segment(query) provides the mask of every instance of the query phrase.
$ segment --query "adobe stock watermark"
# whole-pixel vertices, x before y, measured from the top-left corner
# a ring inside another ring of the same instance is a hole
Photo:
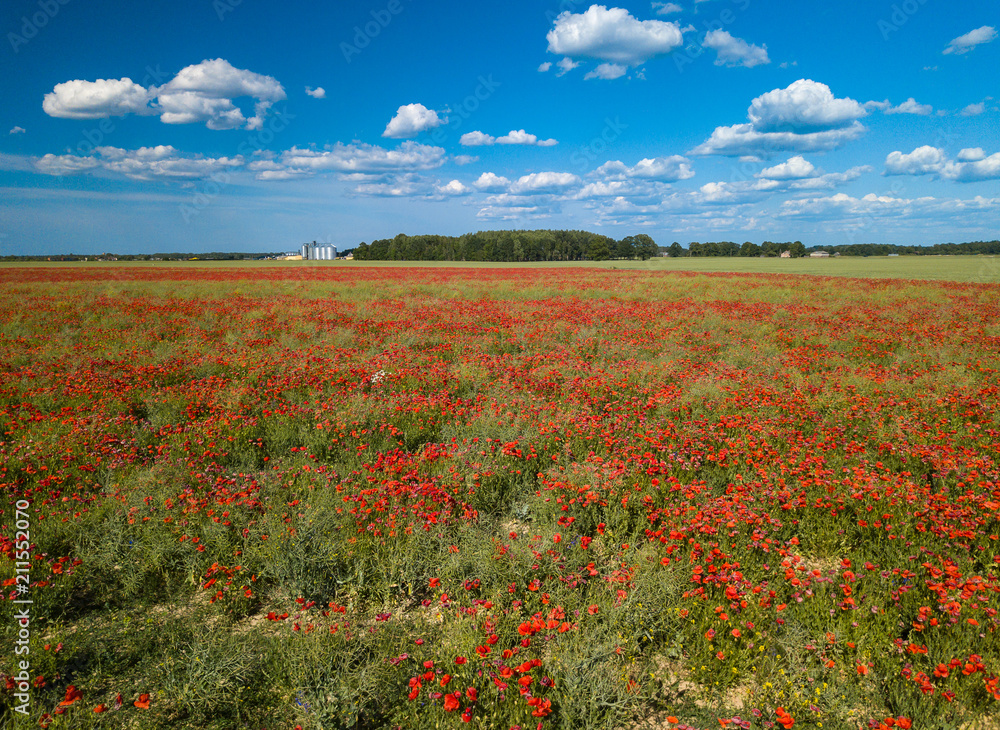
[[[30,649],[30,608],[33,601],[29,598],[30,574],[30,518],[29,514],[30,502],[22,499],[15,502],[15,536],[14,541],[15,597],[11,602],[15,607],[14,615],[15,625],[14,653],[17,658],[15,666],[17,672],[12,678],[15,683],[13,711],[25,716],[29,715],[31,678]]]
[[[372,10],[370,14],[372,19],[361,25],[353,26],[354,34],[350,43],[345,41],[341,42],[339,47],[347,63],[351,63],[354,56],[358,55],[372,43],[392,21],[395,17],[402,13],[405,8],[401,0],[390,0],[384,8],[377,10]]]
[[[887,41],[893,33],[898,32],[923,6],[927,4],[928,0],[905,0],[902,2],[891,6],[891,12],[888,18],[880,19],[877,23],[877,27],[881,34],[883,39]]]
[[[589,6],[591,4],[591,0],[561,0],[558,7],[558,11],[554,11],[550,9],[546,11],[545,15],[548,22],[552,23],[564,12],[574,12],[578,6],[585,4]]]
[[[201,181],[192,194],[189,202],[180,204],[178,209],[185,223],[189,223],[203,211],[215,202],[232,181],[230,172],[223,171],[214,173]],[[276,111],[263,128],[249,135],[237,148],[237,154],[249,158],[256,152],[262,151],[273,142],[277,135],[286,129],[295,116],[287,111],[287,108]]]
[[[739,16],[738,13],[747,11],[751,5],[751,0],[730,0],[731,4],[737,7],[735,11],[731,8],[724,8],[715,19],[702,21],[702,26],[706,35],[711,32],[721,30],[735,23]],[[681,48],[674,51],[672,55],[678,72],[683,73],[685,67],[693,63],[707,51],[700,42],[692,42]]]
[[[448,106],[448,121],[446,125],[435,128],[430,134],[430,138],[434,143],[439,145],[445,141],[450,133],[460,131],[467,120],[478,111],[481,105],[492,97],[496,90],[502,86],[501,82],[494,80],[492,74],[478,76],[477,85],[474,90],[457,104]]]
[[[224,21],[226,16],[234,11],[236,7],[242,4],[243,0],[213,0],[212,6],[216,13],[219,21]]]
[[[628,127],[617,116],[613,119],[606,117],[604,127],[600,133],[572,153],[570,160],[579,170],[584,171],[595,164],[603,157],[607,161],[606,153]]]
[[[42,28],[46,27],[50,21],[58,15],[62,7],[68,4],[71,0],[38,0],[37,5],[39,9],[30,15],[26,15],[21,18],[22,23],[20,33],[8,32],[7,37],[15,54],[19,53],[21,48],[37,36]]]

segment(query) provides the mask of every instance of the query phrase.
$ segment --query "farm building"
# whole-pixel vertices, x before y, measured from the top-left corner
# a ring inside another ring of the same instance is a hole
[[[301,255],[304,260],[335,260],[337,251],[336,247],[330,244],[318,244],[314,242],[301,245]]]
[[[830,257],[829,252],[821,251],[817,251],[819,252],[814,252],[810,254],[810,258],[826,258]]]

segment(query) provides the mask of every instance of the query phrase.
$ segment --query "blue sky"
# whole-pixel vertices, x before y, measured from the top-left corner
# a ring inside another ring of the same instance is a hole
[[[1000,233],[1000,9],[993,0],[813,3],[752,0],[691,0],[611,3],[382,0],[318,5],[299,1],[213,0],[84,3],[80,0],[8,0],[0,11],[0,56],[0,254],[296,249],[302,241],[325,241],[343,248],[402,232],[452,234],[498,228],[583,228],[616,237],[646,232],[658,242],[800,240],[808,245],[871,242],[924,244],[997,238]]]

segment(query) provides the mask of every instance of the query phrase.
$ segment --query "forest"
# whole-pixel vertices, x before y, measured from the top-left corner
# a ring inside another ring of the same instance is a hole
[[[376,240],[371,243],[362,243],[354,249],[354,259],[359,260],[436,261],[483,261],[512,262],[635,259],[647,260],[660,255],[660,247],[646,234],[631,235],[619,240],[602,235],[580,230],[502,230],[469,233],[456,237],[437,235],[423,235],[411,236],[400,234],[393,238]]]

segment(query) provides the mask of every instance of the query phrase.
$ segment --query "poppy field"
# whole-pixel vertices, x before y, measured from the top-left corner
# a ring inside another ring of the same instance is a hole
[[[973,730],[1000,724],[1000,284],[567,268],[176,268],[0,268],[0,633],[0,726],[63,728],[472,728],[540,730],[575,728],[901,728]]]

